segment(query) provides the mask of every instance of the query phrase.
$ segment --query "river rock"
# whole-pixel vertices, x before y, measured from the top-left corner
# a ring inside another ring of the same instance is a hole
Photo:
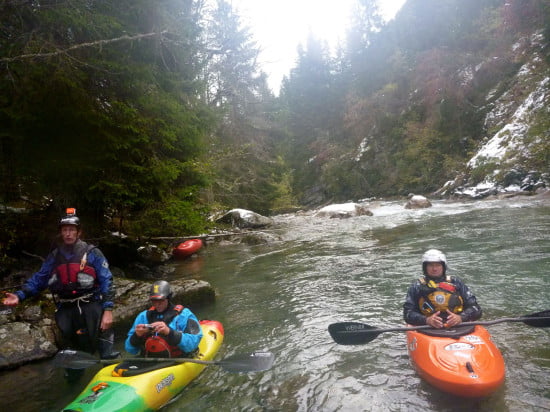
[[[266,227],[272,225],[273,221],[269,218],[248,210],[242,209],[232,209],[221,217],[216,219],[216,222],[230,224],[234,227],[243,228],[261,228]]]
[[[346,203],[344,204],[334,204],[326,206],[320,209],[315,215],[319,217],[340,218],[346,218],[358,216],[372,216],[373,214],[367,207],[367,206],[356,203]]]
[[[407,203],[405,205],[405,209],[417,209],[433,207],[430,201],[425,197],[420,195],[411,195]]]
[[[52,296],[46,293],[34,298],[28,299],[15,308],[4,308],[0,314],[0,370],[14,368],[29,362],[52,357],[60,348],[60,333],[55,323]],[[150,306],[148,300],[149,292],[152,281],[147,282],[115,277],[114,281],[116,286],[114,317],[115,322],[133,319],[139,312],[146,309]],[[171,280],[170,284],[173,291],[173,302],[193,308],[202,304],[215,302],[215,291],[208,282],[192,279]]]
[[[53,324],[52,319],[47,318],[37,322],[16,321],[7,323],[0,326],[0,369],[6,369],[18,366],[33,360],[37,360],[47,358],[52,356],[58,351],[57,340],[57,329]]]
[[[147,244],[147,245],[139,247],[137,251],[139,255],[146,263],[148,262],[151,264],[159,264],[164,263],[169,260],[170,256],[163,250],[156,245]]]
[[[146,309],[151,306],[148,299],[152,282],[145,282],[126,279],[119,279],[116,283],[116,303],[113,315],[115,320],[125,320],[133,318],[141,311]],[[215,300],[215,291],[208,282],[194,279],[187,279],[185,280],[171,280],[170,283],[173,294],[172,301],[181,305],[192,307],[207,303],[213,303]]]

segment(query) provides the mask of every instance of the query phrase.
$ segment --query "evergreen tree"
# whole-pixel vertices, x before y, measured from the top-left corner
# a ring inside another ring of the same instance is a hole
[[[199,64],[200,2],[189,0],[175,0],[160,2],[120,0],[116,2],[14,2],[2,3],[2,76],[0,80],[0,115],[7,125],[2,137],[2,153],[16,172],[11,177],[16,180],[6,187],[5,198],[10,197],[7,188],[33,181],[60,209],[69,204],[100,220],[106,213],[121,217],[150,208],[162,208],[162,204],[172,199],[197,200],[193,188],[204,183],[196,161],[203,144],[201,140],[212,124],[208,108],[197,99],[202,87],[198,81],[202,68]]]
[[[280,165],[274,147],[274,140],[268,138],[274,125],[269,116],[274,109],[274,96],[267,86],[266,75],[261,72],[257,61],[259,49],[251,35],[248,27],[242,25],[239,17],[227,1],[218,0],[209,17],[207,47],[208,51],[206,73],[208,77],[208,86],[207,101],[220,120],[219,125],[211,137],[208,154],[208,158],[212,169],[211,184],[205,194],[210,202],[221,206],[247,208],[262,213],[268,213],[278,193],[278,186],[282,178]]]

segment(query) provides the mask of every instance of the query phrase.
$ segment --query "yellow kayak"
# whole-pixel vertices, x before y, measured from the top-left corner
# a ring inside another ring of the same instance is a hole
[[[63,412],[106,411],[123,411],[132,412],[157,410],[169,402],[175,397],[194,379],[199,375],[206,366],[205,364],[175,361],[169,359],[150,362],[128,359],[120,363],[107,366],[100,370],[76,399],[64,408]],[[223,341],[224,333],[222,324],[217,321],[204,320],[200,322],[203,334],[198,353],[193,359],[208,361],[212,360],[218,351]]]

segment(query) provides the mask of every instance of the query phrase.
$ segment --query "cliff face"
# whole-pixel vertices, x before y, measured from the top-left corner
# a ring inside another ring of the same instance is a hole
[[[477,151],[466,164],[463,171],[452,181],[448,182],[438,193],[447,196],[481,198],[493,194],[523,191],[533,192],[550,187],[550,70],[548,48],[542,32],[538,31],[514,44],[509,52],[514,62],[524,62],[506,84],[500,83],[487,95],[485,105],[478,109],[486,111],[484,125],[486,136]]]

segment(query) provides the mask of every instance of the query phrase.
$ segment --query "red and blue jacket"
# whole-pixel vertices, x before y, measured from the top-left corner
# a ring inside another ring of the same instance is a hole
[[[48,255],[41,268],[26,281],[21,290],[15,292],[21,301],[27,298],[34,296],[49,287],[52,292],[63,299],[77,298],[84,295],[91,295],[91,301],[100,301],[104,309],[113,309],[114,290],[113,277],[105,257],[99,249],[81,240],[77,240],[75,244],[70,247],[63,245],[55,249]],[[77,275],[80,271],[94,278],[92,284],[85,288],[81,288],[76,281]],[[86,259],[82,259],[86,253]]]

